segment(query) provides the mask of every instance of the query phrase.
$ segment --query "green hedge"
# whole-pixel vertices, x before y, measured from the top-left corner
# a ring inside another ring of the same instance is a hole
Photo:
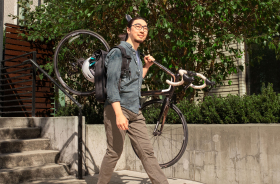
[[[196,105],[185,100],[178,104],[177,105],[184,115],[188,123],[199,124],[221,124],[254,123],[278,123],[280,115],[280,94],[276,94],[273,90],[272,84],[268,84],[267,88],[263,85],[260,95],[246,95],[242,97],[235,95],[229,95],[225,98],[214,96],[213,97],[209,96],[205,98],[203,102]]]
[[[189,124],[227,124],[260,123],[278,123],[280,119],[280,94],[276,94],[273,90],[272,84],[268,84],[267,88],[263,85],[260,95],[246,95],[242,97],[235,95],[229,95],[225,98],[214,96],[209,96],[205,98],[203,102],[199,102],[198,104],[191,103],[185,99],[175,105],[181,110]],[[83,114],[86,118],[86,123],[90,123],[103,124],[103,110],[102,106],[97,107],[93,108],[86,104],[83,109]],[[78,115],[78,109],[74,105],[62,108],[58,111],[56,116],[61,116]],[[168,122],[173,123],[179,122],[175,118],[174,113],[171,111],[168,116]],[[156,115],[158,110],[154,109],[149,112],[149,117],[156,113]],[[153,123],[153,121],[147,120],[147,123]]]

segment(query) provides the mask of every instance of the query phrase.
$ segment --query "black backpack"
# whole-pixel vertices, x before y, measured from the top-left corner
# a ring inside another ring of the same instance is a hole
[[[95,86],[95,97],[98,102],[103,103],[104,103],[107,97],[107,91],[106,87],[107,79],[107,70],[105,66],[105,59],[107,55],[111,50],[109,52],[102,50],[98,50],[94,52],[93,57],[94,59],[95,57],[95,63],[96,61],[94,68],[95,74],[94,78]],[[120,85],[121,77],[122,79],[125,75],[129,75],[130,77],[129,63],[130,65],[131,58],[130,56],[126,54],[126,52],[125,48],[119,45],[112,48],[111,49],[115,48],[119,48],[121,50],[122,56],[122,60],[121,73],[120,80],[118,85],[120,91]]]

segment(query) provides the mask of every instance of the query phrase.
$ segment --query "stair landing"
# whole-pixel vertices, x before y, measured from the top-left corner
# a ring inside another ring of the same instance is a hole
[[[142,173],[133,171],[125,170],[121,170],[123,171],[118,171],[114,172],[110,182],[109,184],[144,184],[142,183],[148,184],[152,184],[148,178],[148,176],[146,173]],[[85,176],[84,179],[80,180],[70,177],[63,178],[51,180],[45,180],[37,181],[26,183],[27,184],[61,184],[65,183],[78,184],[97,184],[98,174],[96,174],[92,176]],[[202,183],[194,181],[181,179],[171,178],[168,179],[169,184],[202,184]]]

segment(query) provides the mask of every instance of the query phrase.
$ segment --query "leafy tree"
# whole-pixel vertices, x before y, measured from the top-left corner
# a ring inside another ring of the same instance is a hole
[[[133,0],[45,0],[43,5],[38,7],[33,11],[26,5],[30,0],[20,0],[19,3],[24,9],[23,14],[25,19],[20,21],[25,23],[29,30],[28,35],[25,35],[28,40],[52,40],[56,43],[66,34],[73,30],[82,29],[88,29],[96,32],[103,36],[111,46],[119,44],[118,35],[124,33],[127,22],[124,17],[126,13],[134,16],[139,15],[147,19],[149,30],[149,36],[147,40],[140,49],[145,53],[151,53],[161,63],[175,72],[180,68],[191,70],[201,73],[220,84],[230,75],[237,72],[238,69],[243,70],[243,66],[237,66],[234,62],[244,54],[240,48],[233,48],[229,45],[234,42],[240,44],[245,42],[249,45],[253,43],[261,44],[275,50],[279,56],[279,25],[280,16],[279,14],[280,4],[279,0],[230,0],[232,1],[221,0]],[[154,66],[150,70],[149,74],[144,83],[148,85],[150,90],[167,87],[164,81],[168,78],[158,67]],[[183,85],[177,89],[177,97],[180,99],[191,93],[194,97],[195,91],[189,88],[188,91],[183,90]],[[196,84],[204,82],[196,78]],[[230,55],[224,53],[228,51]]]

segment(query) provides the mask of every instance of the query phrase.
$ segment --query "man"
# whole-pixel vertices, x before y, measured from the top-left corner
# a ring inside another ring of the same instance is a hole
[[[139,46],[146,38],[148,33],[148,29],[146,21],[140,17],[135,17],[128,22],[125,41],[121,41],[120,45],[124,47],[127,55],[131,56],[131,61],[129,66],[130,74],[125,76],[120,79],[122,60],[121,50],[117,48],[111,50],[106,57],[105,64],[107,68],[107,99],[104,106],[104,121],[107,139],[107,149],[101,165],[99,176],[98,184],[107,184],[110,180],[116,164],[122,153],[125,135],[127,133],[135,150],[141,161],[149,177],[153,184],[169,184],[164,174],[159,166],[158,162],[154,155],[152,146],[150,142],[144,118],[140,110],[140,102],[142,81],[146,74],[150,66],[152,66],[154,58],[149,55],[144,57],[145,64],[143,67],[137,50]],[[120,83],[120,90],[119,87],[119,81]]]

